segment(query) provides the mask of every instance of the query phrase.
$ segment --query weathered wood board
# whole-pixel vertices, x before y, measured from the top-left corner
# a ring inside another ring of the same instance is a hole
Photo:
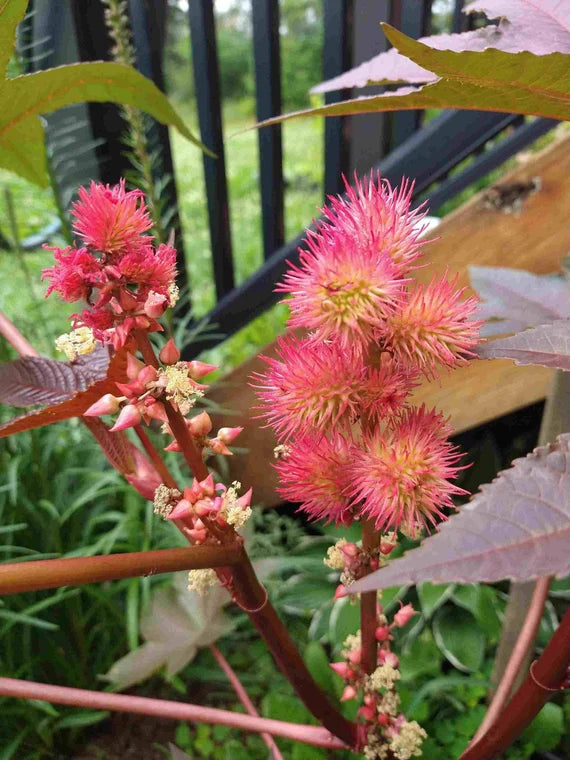
[[[555,143],[502,178],[498,186],[504,190],[539,178],[540,189],[524,198],[519,212],[507,214],[502,210],[489,208],[484,190],[443,220],[435,234],[437,238],[426,247],[425,258],[432,263],[416,272],[417,281],[426,282],[448,266],[450,274],[459,273],[458,285],[469,286],[467,265],[504,266],[525,269],[538,273],[559,271],[561,258],[570,251],[570,136],[560,136]],[[415,393],[415,401],[437,407],[451,418],[451,422],[457,433],[545,398],[553,372],[541,367],[518,367],[509,360],[493,361],[476,361],[469,366],[444,375],[440,383],[424,383]],[[272,466],[275,441],[272,431],[263,427],[261,422],[252,418],[257,400],[248,382],[252,372],[262,370],[266,366],[256,356],[230,373],[208,395],[224,408],[235,410],[237,414],[216,420],[216,424],[242,425],[246,428],[236,443],[249,449],[248,455],[235,455],[230,462],[231,475],[246,486],[253,485],[256,502],[272,506],[280,501],[275,489],[277,482]],[[261,353],[272,354],[272,345]]]

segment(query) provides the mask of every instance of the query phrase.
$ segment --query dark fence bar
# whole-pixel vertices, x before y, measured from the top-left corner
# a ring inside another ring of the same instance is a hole
[[[217,158],[212,158],[204,154],[203,157],[215,286],[218,300],[231,291],[234,286],[234,274],[230,228],[228,193],[226,177],[221,112],[221,98],[213,4],[213,0],[193,0],[189,4],[189,16],[192,44],[194,75],[200,127],[202,141],[216,153]]]
[[[281,84],[279,28],[279,0],[252,0],[253,32],[256,89],[257,119],[261,121],[281,113]],[[284,199],[282,153],[282,130],[280,124],[258,132],[260,169],[260,183],[264,255],[266,259],[284,243]]]
[[[455,196],[478,179],[499,166],[518,152],[549,131],[559,123],[558,121],[544,118],[538,118],[519,127],[510,135],[502,140],[496,145],[480,154],[464,169],[458,174],[447,179],[431,192],[429,198],[431,211],[437,210],[441,205]]]
[[[324,0],[323,9],[324,32],[323,43],[323,80],[327,80],[339,75],[350,68],[351,50],[351,39],[349,17],[353,0]],[[342,174],[348,175],[350,158],[348,126],[348,119],[341,117],[325,119],[324,168],[324,196],[339,194],[343,189]],[[347,100],[350,95],[349,89],[325,94],[326,104]]]
[[[168,6],[166,0],[131,0],[130,5],[131,26],[136,52],[136,66],[139,71],[154,82],[160,90],[165,91],[163,62]],[[187,276],[173,162],[168,128],[147,116],[146,121],[150,126],[147,131],[149,147],[158,157],[154,180],[163,182],[160,198],[162,218],[165,229],[174,231],[178,258],[178,284],[183,289],[187,284]],[[184,306],[191,308],[187,298]]]

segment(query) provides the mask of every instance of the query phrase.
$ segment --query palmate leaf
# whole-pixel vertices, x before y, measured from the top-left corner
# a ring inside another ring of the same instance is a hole
[[[5,70],[14,48],[16,26],[25,14],[27,0],[0,0],[0,167],[8,169],[43,187],[48,186],[48,180],[43,131],[39,116],[71,104],[84,101],[111,102],[133,106],[148,113],[161,123],[174,126],[183,136],[212,155],[193,134],[162,92],[148,79],[131,67],[111,62],[82,63],[64,66],[9,79],[5,79]]]
[[[109,365],[106,377],[90,385],[84,390],[72,391],[73,395],[54,405],[31,411],[12,419],[0,426],[0,438],[20,432],[33,429],[82,415],[84,411],[103,395],[107,393],[116,393],[116,382],[126,382],[126,352],[122,350],[114,355]],[[65,377],[71,384],[71,376]]]
[[[526,51],[539,55],[555,52],[570,53],[570,34],[567,27],[567,21],[570,16],[570,0],[541,0],[540,4],[532,0],[481,0],[469,4],[463,9],[463,13],[483,12],[490,18],[500,18],[500,24],[462,33],[434,35],[417,40],[428,46],[439,50],[462,51],[481,51],[492,48],[512,53]],[[380,54],[339,76],[317,85],[310,91],[317,93],[370,85],[402,83],[424,83],[436,81],[438,77],[392,48]]]
[[[477,352],[480,359],[512,358],[517,365],[538,365],[570,371],[570,320],[557,320],[556,322],[542,325],[529,329],[507,338],[500,339],[478,347]]]
[[[18,25],[24,17],[29,0],[0,0],[0,78],[4,79],[6,74],[7,67],[13,53],[16,41],[16,30]]]
[[[436,50],[410,38],[384,23],[383,28],[389,40],[399,51],[420,66],[436,74],[439,80],[419,88],[404,87],[392,93],[362,97],[280,116],[262,122],[257,126],[269,126],[292,118],[318,115],[333,116],[383,111],[407,110],[431,108],[455,108],[536,115],[559,119],[570,120],[570,75],[569,56],[561,53],[538,56],[528,52],[509,53],[491,48],[480,52],[454,52],[446,50]]]
[[[0,365],[0,402],[13,406],[24,407],[39,405],[47,406],[57,404],[69,398],[75,393],[87,390],[90,385],[105,378],[109,362],[109,349],[99,344],[94,352],[71,363],[38,357],[27,356]]]
[[[555,275],[541,275],[518,269],[498,267],[470,266],[469,275],[472,286],[482,300],[477,317],[485,321],[480,334],[485,337],[511,332],[519,332],[527,327],[549,323],[561,319],[570,318],[570,285],[566,277]]]
[[[484,486],[460,512],[441,525],[438,533],[426,539],[420,546],[349,587],[350,594],[402,584],[425,582],[446,583],[495,582],[504,579],[522,581],[550,575],[564,578],[570,571],[570,433],[558,437],[557,442],[537,449],[526,457],[514,461],[512,467],[504,471],[491,483]]]

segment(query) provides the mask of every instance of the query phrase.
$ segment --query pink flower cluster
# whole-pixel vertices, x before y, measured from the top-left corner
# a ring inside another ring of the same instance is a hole
[[[232,525],[238,528],[242,526],[251,514],[250,504],[252,493],[251,487],[241,498],[236,495],[240,484],[235,483],[228,488],[223,484],[215,484],[211,473],[206,479],[200,482],[194,479],[191,487],[185,488],[181,498],[175,504],[165,519],[174,520],[184,520],[185,524],[184,531],[195,543],[203,543],[209,538],[208,522],[213,521],[222,528]]]
[[[43,278],[50,281],[46,296],[55,291],[67,302],[85,300],[90,305],[80,313],[73,315],[74,328],[89,327],[98,341],[111,344],[116,348],[124,346],[134,328],[152,331],[162,330],[157,320],[176,298],[176,250],[170,245],[154,246],[152,236],[145,234],[153,226],[140,190],[127,191],[123,180],[115,188],[92,182],[89,189],[79,189],[79,199],[73,206],[74,230],[83,242],[83,247],[54,248],[55,265],[43,271]]]
[[[269,368],[255,377],[263,415],[288,453],[276,465],[281,481],[281,494],[289,500],[299,502],[312,518],[345,523],[360,517],[373,519],[378,530],[401,529],[413,534],[445,517],[444,508],[453,507],[452,496],[463,492],[448,481],[457,475],[459,455],[447,439],[451,429],[443,417],[431,409],[413,407],[409,395],[422,378],[436,379],[439,368],[452,368],[466,364],[473,354],[481,322],[473,319],[479,303],[472,297],[462,298],[465,289],[457,288],[457,278],[434,277],[428,285],[414,283],[409,274],[418,266],[424,209],[411,210],[412,186],[406,182],[393,190],[385,180],[371,178],[347,190],[346,198],[332,198],[317,229],[307,234],[307,250],[301,250],[299,266],[291,265],[277,290],[289,294],[290,327],[303,332],[279,339],[275,356],[265,358]]]

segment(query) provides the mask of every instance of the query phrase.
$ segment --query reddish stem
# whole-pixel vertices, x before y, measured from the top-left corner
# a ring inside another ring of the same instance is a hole
[[[220,546],[195,546],[183,548],[77,558],[68,558],[12,563],[0,565],[0,595],[5,595],[68,586],[73,586],[117,579],[185,570],[231,566],[241,558],[241,544]]]
[[[248,714],[254,716],[259,715],[253,703],[249,697],[239,678],[217,646],[213,644],[209,646],[213,655],[230,682],[238,698]],[[282,755],[271,735],[266,733],[261,733],[261,737],[270,751],[274,760],[283,760]]]
[[[535,717],[554,692],[558,691],[567,676],[570,665],[570,608],[566,613],[540,658],[534,663],[528,676],[497,720],[480,740],[462,754],[460,760],[491,760],[501,755],[522,733]]]
[[[377,668],[377,641],[375,637],[375,633],[377,626],[377,591],[363,592],[360,597],[361,611],[361,633],[362,653],[361,666],[366,673],[371,673]],[[362,548],[366,551],[373,550],[378,546],[380,535],[376,530],[372,521],[367,520],[362,523]]]
[[[271,652],[278,665],[310,712],[326,727],[350,746],[357,746],[357,725],[346,719],[331,703],[312,677],[287,630],[268,599],[266,590],[259,582],[246,551],[242,547],[241,558],[232,569],[232,586],[235,600],[247,613]],[[194,476],[201,481],[209,475],[208,470],[185,423],[184,417],[168,402],[164,402],[170,427]],[[137,344],[145,363],[156,368],[160,366],[146,332],[138,330],[135,334]],[[208,527],[214,536],[223,542],[236,540],[235,530],[225,530],[212,521],[208,521]]]
[[[0,695],[31,699],[38,699],[53,703],[84,707],[94,709],[133,713],[168,719],[226,725],[241,730],[259,733],[264,732],[288,739],[331,749],[346,749],[346,745],[324,728],[252,716],[209,707],[165,700],[145,698],[131,695],[112,694],[51,685],[8,678],[0,678]]]
[[[550,577],[541,577],[537,581],[527,615],[503,675],[484,718],[472,740],[470,746],[475,744],[497,720],[508,698],[521,667],[534,641],[542,616],[550,585]]]
[[[4,336],[5,338],[21,356],[31,356],[38,357],[39,353],[34,348],[21,333],[0,310],[0,334]]]
[[[148,456],[162,480],[162,483],[170,488],[177,489],[177,485],[174,478],[144,430],[140,425],[136,425],[134,430]]]

